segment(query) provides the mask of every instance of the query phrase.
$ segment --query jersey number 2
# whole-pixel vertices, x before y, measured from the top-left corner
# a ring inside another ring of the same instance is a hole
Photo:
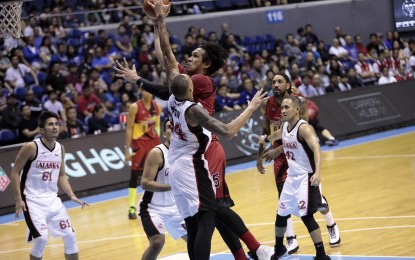
[[[287,151],[285,154],[287,159],[294,160],[295,160],[294,155],[294,153],[290,151]]]

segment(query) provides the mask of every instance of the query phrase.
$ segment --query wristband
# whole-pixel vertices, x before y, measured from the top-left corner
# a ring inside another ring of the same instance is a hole
[[[141,78],[136,81],[136,85],[141,88],[143,85],[143,81],[142,83]]]

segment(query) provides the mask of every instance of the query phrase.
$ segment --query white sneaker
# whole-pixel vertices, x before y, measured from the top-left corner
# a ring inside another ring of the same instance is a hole
[[[297,252],[299,250],[299,246],[298,242],[296,238],[296,236],[292,236],[294,237],[287,237],[287,244],[286,246],[288,254],[290,255]]]
[[[338,227],[336,223],[335,223],[331,226],[327,226],[328,230],[329,238],[329,243],[330,247],[335,247],[339,246],[341,241],[340,237],[340,233]]]
[[[257,258],[258,256],[258,260],[270,260],[272,255],[274,254],[274,248],[269,246],[264,245],[260,245],[256,252]]]

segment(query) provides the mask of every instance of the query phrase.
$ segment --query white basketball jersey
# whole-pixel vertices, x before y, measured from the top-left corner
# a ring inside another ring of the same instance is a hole
[[[161,192],[157,192],[145,191],[142,197],[142,201],[139,206],[142,207],[146,204],[152,204],[158,206],[170,206],[175,205],[174,197],[171,191]],[[169,150],[163,143],[154,147],[161,150],[163,158],[164,163],[161,169],[159,169],[155,177],[154,181],[155,181],[161,184],[170,184],[169,177],[169,169],[168,154]]]
[[[298,133],[300,125],[305,124],[309,124],[304,120],[300,119],[296,124],[291,131],[288,131],[288,122],[284,122],[282,129],[282,139],[284,151],[289,166],[287,174],[292,176],[297,175],[303,174],[314,173],[315,169],[314,156],[313,152],[305,141],[298,141]]]
[[[62,149],[59,142],[55,142],[55,146],[51,151],[46,147],[39,138],[34,140],[37,147],[36,157],[31,161],[27,162],[23,169],[21,176],[21,191],[24,196],[37,198],[48,197],[57,197],[58,187],[57,183],[62,162]]]
[[[195,127],[188,126],[185,117],[185,113],[188,108],[194,105],[201,105],[193,102],[187,101],[180,102],[176,101],[175,97],[171,95],[168,102],[168,108],[171,116],[172,122],[171,121],[172,133],[171,142],[169,152],[169,162],[171,164],[179,158],[188,158],[199,157],[204,159],[204,154],[208,147],[211,141],[211,132],[205,129],[199,125]]]

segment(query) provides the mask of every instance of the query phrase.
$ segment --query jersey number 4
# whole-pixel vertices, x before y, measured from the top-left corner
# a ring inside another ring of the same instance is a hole
[[[173,129],[173,131],[177,136],[180,140],[187,141],[187,137],[185,133],[183,131],[181,127],[181,124],[179,123],[175,123]]]

